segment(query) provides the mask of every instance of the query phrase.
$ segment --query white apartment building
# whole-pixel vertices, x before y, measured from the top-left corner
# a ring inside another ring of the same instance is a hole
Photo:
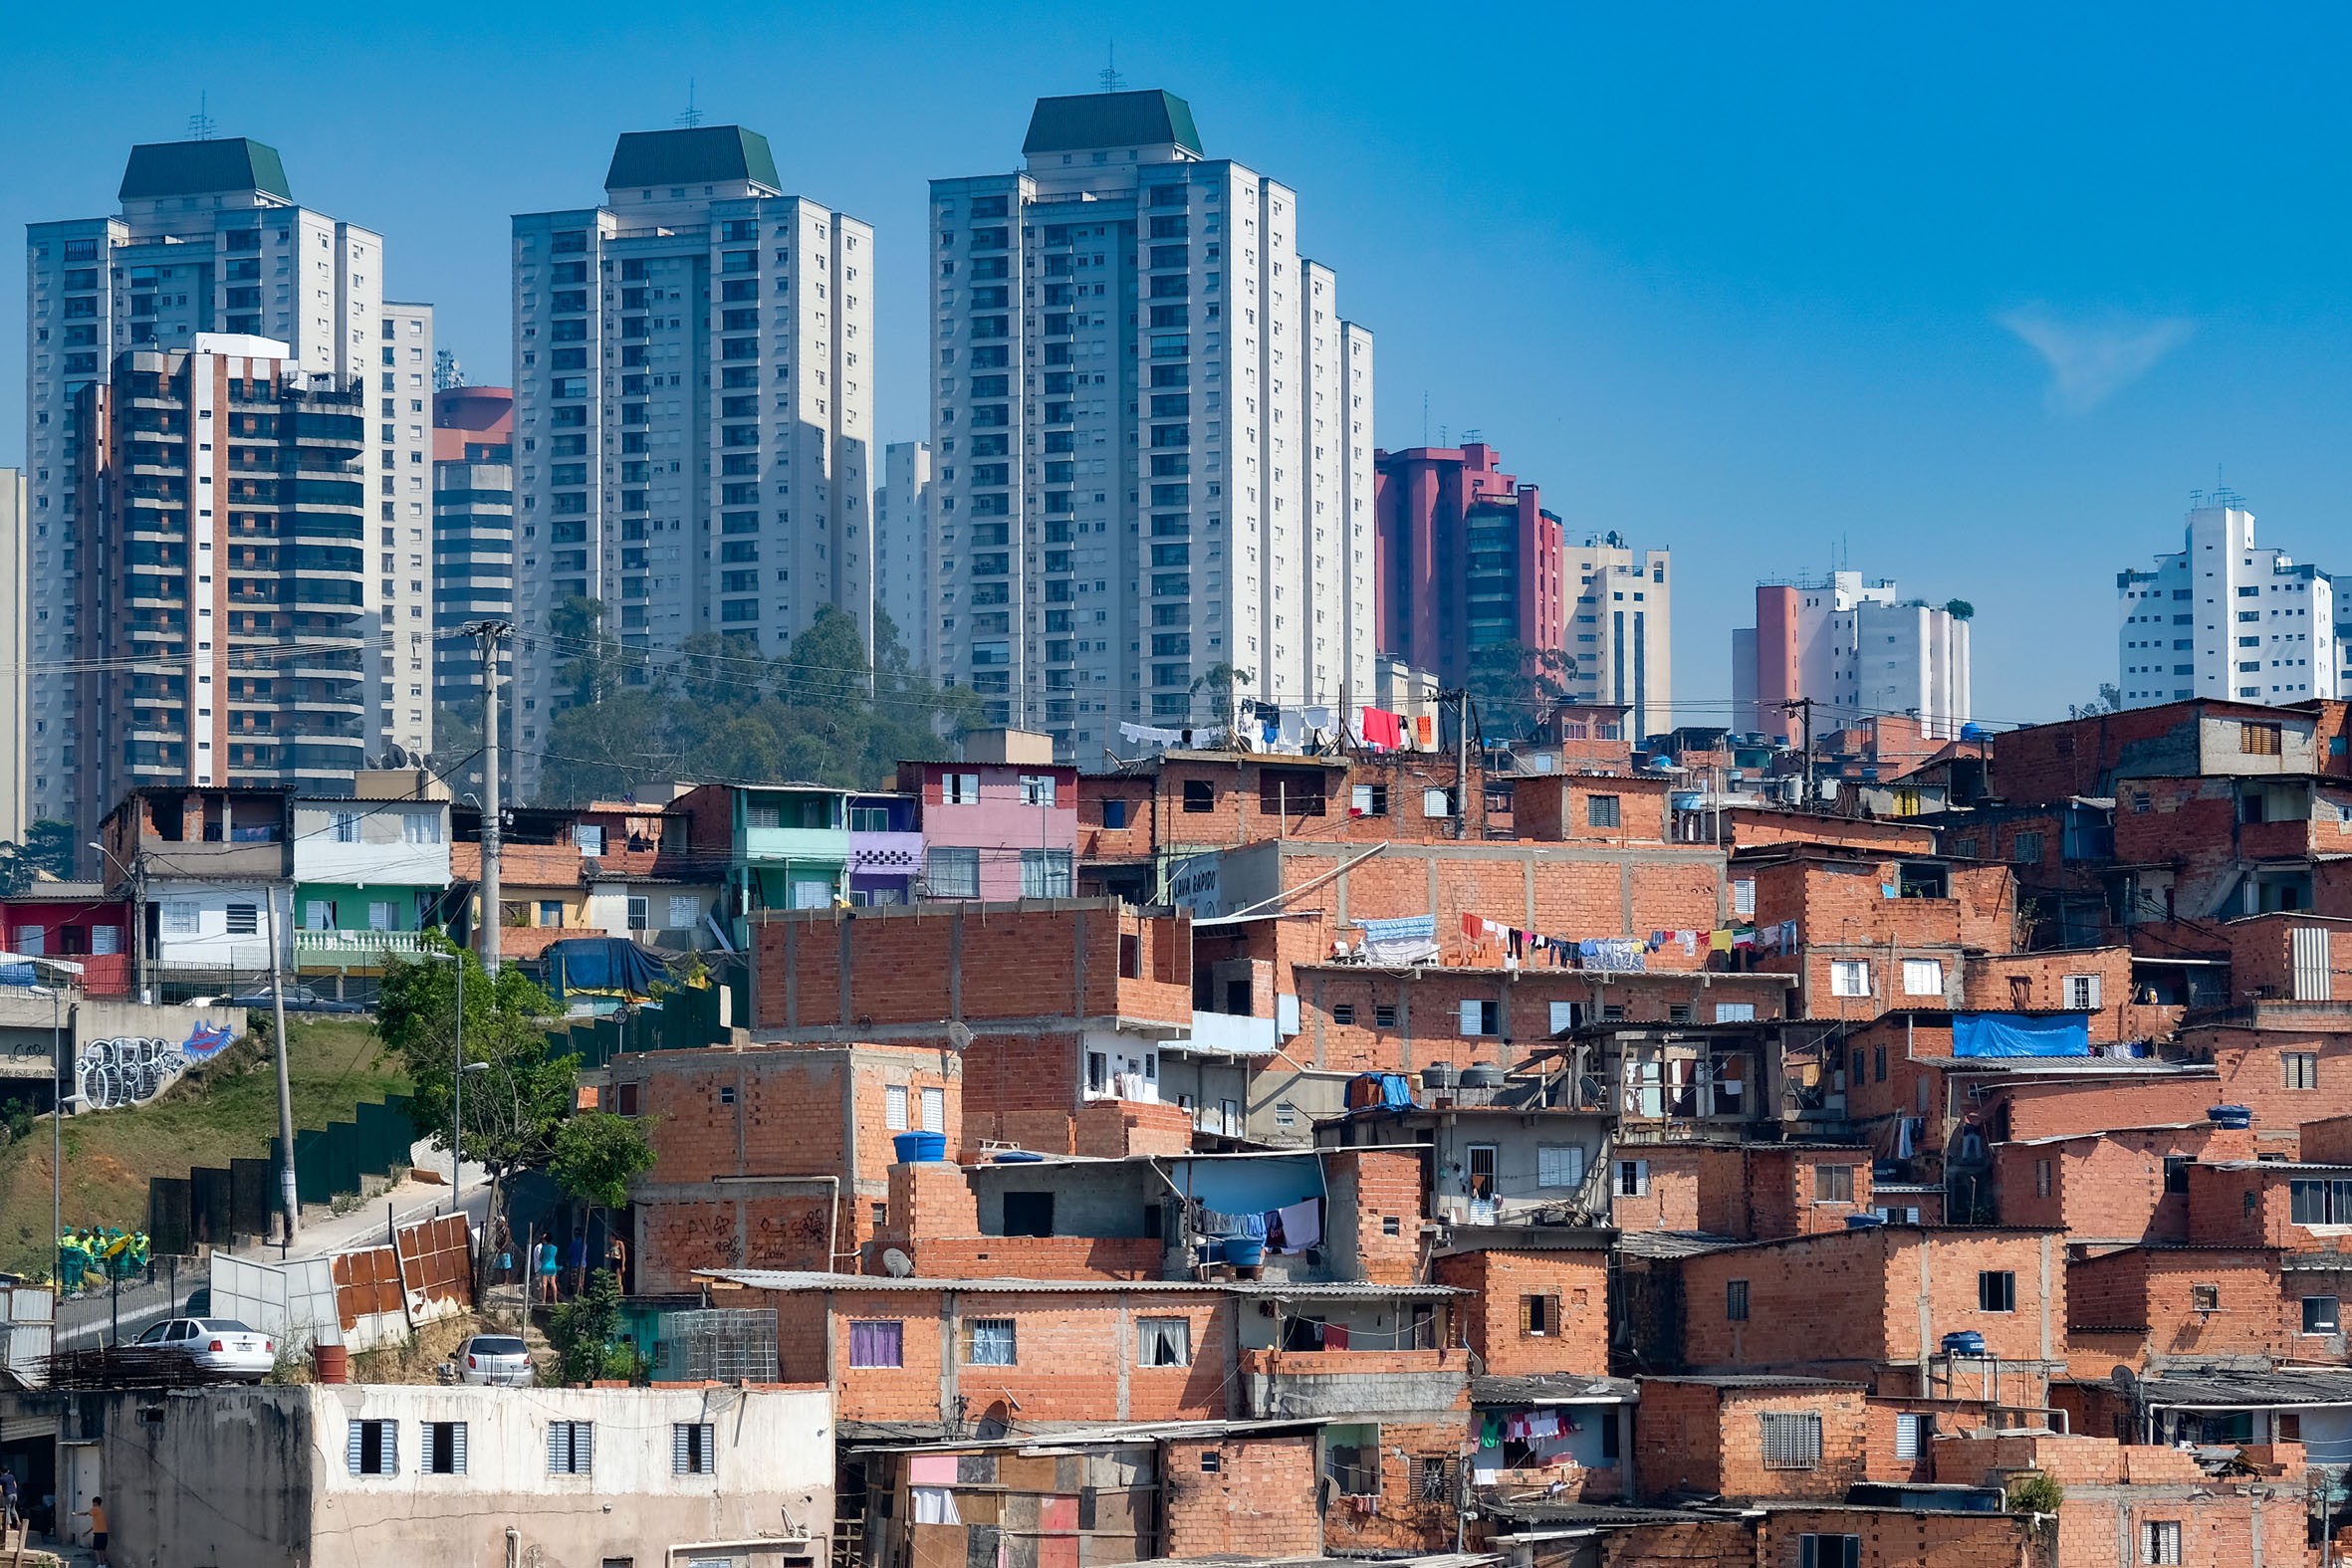
[[[2284,705],[2337,696],[2352,689],[2352,628],[2338,628],[2330,575],[2315,566],[2296,563],[2286,553],[2255,547],[2253,516],[2232,491],[2199,496],[2187,516],[2183,551],[2158,557],[2154,570],[2119,572],[2118,685],[2127,708],[2201,697]]]
[[[1338,315],[1334,273],[1297,253],[1295,193],[1238,163],[1206,157],[1185,101],[1150,90],[1046,99],[1036,105],[1018,173],[932,181],[933,670],[981,696],[991,721],[1051,733],[1060,760],[1097,755],[1125,722],[1165,727],[1226,722],[1215,672],[1232,672],[1232,698],[1305,707],[1366,701],[1373,689],[1372,335]]]
[[[335,377],[337,387],[367,386],[371,412],[392,423],[410,399],[429,397],[430,362],[382,364],[384,253],[379,235],[295,203],[278,151],[247,137],[134,145],[114,216],[29,225],[26,422],[28,661],[45,670],[27,683],[27,810],[35,818],[76,819],[90,760],[72,719],[76,693],[69,662],[89,656],[87,629],[77,619],[85,569],[112,573],[119,563],[91,557],[75,485],[87,433],[75,427],[77,400],[130,349],[187,350],[198,333],[264,336],[287,345],[292,369]],[[375,545],[396,552],[411,525],[392,460],[398,441],[369,446],[365,478]],[[362,601],[369,629],[371,682],[385,676],[381,651],[406,598],[386,604],[384,583],[405,584],[406,575],[369,572]],[[371,750],[383,745],[381,692],[368,710],[380,727],[363,739]],[[198,524],[211,512],[197,497]],[[102,815],[112,801],[89,802]]]
[[[27,702],[28,686],[26,625],[30,605],[28,576],[27,518],[28,489],[24,469],[0,466],[0,839],[21,845],[32,818],[27,814]]]
[[[396,745],[419,759],[432,749],[433,577],[434,480],[431,400],[435,347],[431,305],[386,301],[383,308],[376,374],[390,374],[399,385],[390,393],[379,392],[370,411],[382,467],[379,488],[394,510],[379,529],[371,576],[382,610],[385,635],[372,697],[377,706],[377,732],[386,746]],[[410,379],[422,370],[422,388]]]
[[[930,574],[932,563],[932,450],[926,441],[890,443],[884,451],[884,484],[875,490],[875,599],[891,623],[913,669],[930,671]]]
[[[601,207],[514,217],[516,614],[522,639],[513,713],[520,794],[528,797],[557,706],[565,650],[544,645],[550,614],[577,597],[600,601],[606,630],[629,646],[663,653],[704,632],[742,637],[773,658],[829,606],[870,632],[872,594],[871,468],[873,243],[869,225],[783,191],[766,138],[732,124],[629,133],[618,138]]]
[[[1670,550],[1634,551],[1615,532],[1562,546],[1564,585],[1572,590],[1564,647],[1570,659],[1561,679],[1568,701],[1626,706],[1630,737],[1637,741],[1673,729]]]
[[[1894,579],[1867,580],[1857,571],[1835,570],[1820,579],[1757,585],[1757,626],[1733,631],[1734,727],[1751,734],[1797,736],[1802,722],[1788,705],[1809,700],[1815,737],[1861,720],[1884,717],[1916,717],[1925,737],[1955,739],[1971,718],[1971,607],[1954,600],[1942,607],[1902,597]]]

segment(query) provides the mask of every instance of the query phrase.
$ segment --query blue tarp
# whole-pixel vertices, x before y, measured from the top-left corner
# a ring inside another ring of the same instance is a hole
[[[1953,1018],[1954,1053],[1956,1057],[2083,1057],[2089,1056],[2087,1013],[2039,1016],[2009,1013],[1958,1013]]]
[[[583,993],[642,999],[649,996],[652,984],[667,981],[666,971],[634,943],[620,938],[565,939],[549,946],[545,954],[551,986],[556,998]]]
[[[1231,1215],[1256,1215],[1322,1195],[1323,1188],[1319,1160],[1312,1156],[1218,1159],[1210,1158],[1172,1160],[1168,1167],[1170,1179],[1179,1191],[1200,1202],[1205,1208]]]

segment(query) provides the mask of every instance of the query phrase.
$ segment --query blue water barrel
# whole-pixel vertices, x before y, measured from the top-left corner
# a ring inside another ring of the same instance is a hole
[[[2250,1127],[2253,1114],[2250,1107],[2243,1105],[2221,1105],[2209,1108],[2209,1121],[2216,1126],[2228,1129],[2243,1130]]]
[[[1238,1266],[1253,1267],[1262,1264],[1265,1252],[1265,1240],[1256,1238],[1230,1237],[1223,1241],[1223,1250],[1226,1261]]]
[[[946,1141],[944,1133],[922,1132],[918,1131],[894,1135],[893,1143],[897,1161],[902,1164],[933,1163],[944,1161],[946,1154]]]
[[[1943,1335],[1941,1342],[1942,1352],[1947,1355],[1980,1356],[1985,1352],[1985,1342],[1982,1333],[1975,1331],[1958,1331]]]

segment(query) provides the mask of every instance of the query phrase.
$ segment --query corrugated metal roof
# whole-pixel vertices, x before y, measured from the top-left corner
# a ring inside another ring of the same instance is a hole
[[[2352,1369],[2283,1369],[2271,1372],[2221,1372],[2200,1376],[2171,1374],[2143,1379],[2137,1385],[2141,1397],[2148,1405],[2187,1410],[2225,1410],[2269,1409],[2297,1406],[2352,1406]]]
[[[1567,1374],[1552,1374],[1533,1376],[1484,1376],[1471,1378],[1471,1396],[1476,1405],[1540,1405],[1566,1403],[1629,1402],[1638,1400],[1638,1384],[1632,1380]]]
[[[1868,1386],[1857,1382],[1788,1375],[1758,1373],[1738,1374],[1690,1374],[1646,1376],[1641,1381],[1735,1389],[1797,1388],[1845,1389],[1862,1390]]]
[[[1282,1419],[1212,1420],[1122,1423],[1030,1431],[994,1439],[945,1439],[861,1445],[858,1452],[958,1452],[977,1449],[1006,1449],[1029,1452],[1119,1444],[1170,1441],[1244,1433],[1300,1432],[1316,1430],[1334,1418],[1313,1417]]]
[[[1739,1245],[1737,1238],[1698,1232],[1625,1232],[1620,1233],[1617,1244],[1619,1250],[1630,1255],[1666,1259],[1685,1257]]]

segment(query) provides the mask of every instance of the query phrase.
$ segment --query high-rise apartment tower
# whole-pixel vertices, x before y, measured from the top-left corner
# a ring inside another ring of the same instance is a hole
[[[1226,720],[1225,695],[1302,706],[1369,700],[1373,654],[1372,336],[1339,316],[1335,274],[1298,254],[1296,193],[1234,161],[1208,158],[1184,100],[1149,90],[1045,99],[1036,104],[1019,172],[932,181],[929,339],[935,508],[930,634],[934,669],[982,697],[990,720],[1050,732],[1061,759],[1097,756],[1125,721],[1172,728]]]
[[[871,446],[873,241],[868,225],[784,191],[766,138],[728,124],[631,133],[618,138],[600,207],[516,216],[513,223],[517,625],[523,641],[514,724],[519,792],[529,795],[561,697],[558,678],[568,650],[547,644],[550,616],[574,599],[598,601],[606,634],[659,655],[704,632],[733,635],[776,657],[826,608],[841,610],[869,631],[872,596]]]

